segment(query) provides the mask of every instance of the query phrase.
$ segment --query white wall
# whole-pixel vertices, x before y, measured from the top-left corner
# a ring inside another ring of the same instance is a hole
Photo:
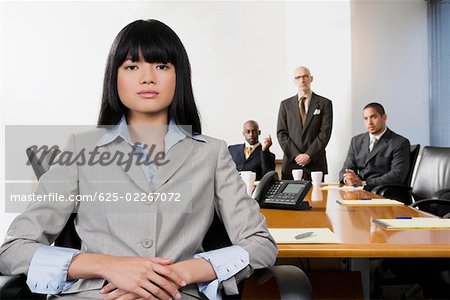
[[[26,124],[95,124],[99,108],[103,71],[111,42],[121,28],[135,19],[156,18],[166,23],[176,31],[184,43],[191,60],[194,91],[200,110],[205,133],[226,140],[229,144],[241,142],[242,123],[249,118],[259,120],[263,135],[271,134],[274,142],[273,150],[280,159],[282,152],[276,140],[276,121],[280,101],[297,93],[292,82],[292,73],[298,65],[308,65],[315,76],[312,90],[334,101],[334,126],[331,140],[327,148],[330,175],[327,180],[335,180],[346,154],[349,141],[352,135],[363,130],[359,111],[369,98],[383,99],[390,117],[390,124],[394,130],[424,143],[428,141],[428,121],[423,125],[411,122],[409,116],[398,112],[407,107],[411,111],[411,100],[418,107],[416,112],[427,110],[427,95],[426,47],[426,3],[381,1],[360,3],[346,1],[232,2],[0,2],[0,108],[1,125]],[[3,200],[0,205],[0,240],[13,215],[4,213]],[[378,51],[362,48],[370,43],[385,45]],[[4,140],[0,136],[0,160],[4,162]],[[365,85],[354,77],[367,79]],[[380,28],[380,23],[393,25]],[[413,77],[414,86],[408,85]],[[0,195],[4,195],[2,183]],[[394,13],[401,8],[402,14]],[[389,11],[390,2],[394,9]],[[4,182],[3,172],[0,179]]]
[[[352,1],[351,6],[352,40],[352,88],[353,110],[352,114],[354,123],[352,127],[355,134],[364,130],[362,119],[362,109],[367,103],[375,101],[383,104],[388,116],[388,126],[396,132],[408,138],[412,144],[430,145],[429,128],[428,50],[427,29],[427,2],[420,0],[412,1]]]

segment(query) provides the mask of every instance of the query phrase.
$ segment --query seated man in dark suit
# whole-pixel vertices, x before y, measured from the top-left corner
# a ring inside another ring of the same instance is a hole
[[[350,185],[359,186],[364,185],[369,189],[375,186],[385,184],[402,184],[405,182],[409,169],[410,144],[408,140],[390,130],[386,125],[387,116],[382,105],[378,103],[370,103],[364,107],[363,115],[365,126],[368,132],[353,137],[349,149],[348,154],[343,167],[340,173],[340,180],[346,185]]]
[[[268,150],[272,144],[272,140],[270,135],[263,140],[262,144],[258,141],[260,133],[258,122],[250,120],[245,122],[243,128],[243,135],[246,141],[244,144],[229,145],[229,150],[236,165],[238,171],[252,171],[256,173],[256,180],[260,180],[263,176],[263,175],[272,170],[275,170],[275,155]]]

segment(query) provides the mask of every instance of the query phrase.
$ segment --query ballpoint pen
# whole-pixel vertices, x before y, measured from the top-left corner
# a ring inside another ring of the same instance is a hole
[[[305,238],[310,236],[315,232],[310,231],[312,232],[306,232],[299,234],[295,236],[295,239],[300,239]]]
[[[412,219],[412,217],[408,216],[398,216],[400,217],[396,217],[396,219]]]

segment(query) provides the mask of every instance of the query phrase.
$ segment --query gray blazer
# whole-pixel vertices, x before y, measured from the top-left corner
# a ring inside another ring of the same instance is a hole
[[[353,169],[367,185],[371,187],[384,184],[403,184],[407,177],[409,169],[410,142],[405,138],[395,133],[388,128],[378,142],[374,145],[373,149],[369,153],[369,144],[370,142],[369,133],[363,133],[352,138],[347,156],[340,174],[340,180],[343,181],[343,175],[346,169]]]
[[[277,137],[284,154],[282,166],[282,179],[292,179],[292,169],[300,168],[295,161],[295,157],[301,153],[306,153],[311,157],[311,161],[307,166],[303,167],[305,179],[309,179],[311,171],[321,171],[325,174],[328,174],[326,155],[325,149],[331,136],[333,115],[332,110],[332,102],[328,99],[313,93],[312,94],[306,117],[305,127],[301,122],[298,101],[298,94],[281,102],[279,111],[277,127]]]
[[[65,225],[72,211],[78,212],[75,222],[76,229],[82,241],[82,252],[130,256],[159,256],[178,261],[192,258],[194,254],[202,252],[202,241],[213,219],[214,209],[218,212],[233,244],[240,246],[250,253],[250,265],[222,284],[227,291],[236,289],[236,281],[249,276],[254,269],[263,268],[273,264],[277,255],[276,244],[268,232],[264,218],[260,212],[257,202],[246,194],[246,188],[234,165],[225,142],[206,136],[207,143],[186,138],[171,148],[166,157],[167,164],[160,166],[151,183],[147,181],[141,167],[133,164],[126,173],[124,165],[111,164],[104,167],[98,164],[90,165],[54,166],[41,177],[36,194],[58,193],[67,197],[71,195],[96,195],[95,201],[36,202],[14,220],[8,230],[6,239],[0,250],[0,272],[7,274],[27,274],[31,259],[39,246],[52,244]],[[92,152],[96,144],[105,131],[98,131],[75,135],[70,140],[67,149],[78,155],[84,149]],[[104,279],[87,279],[78,281],[64,293],[98,289],[104,284]],[[111,156],[118,151],[129,153],[132,147],[120,138],[111,143],[97,148],[99,152],[110,152]],[[166,200],[143,201],[149,193],[166,193]],[[169,193],[179,193],[179,198],[168,201]],[[199,294],[196,287],[192,285],[184,290]],[[113,202],[114,197],[124,197]]]

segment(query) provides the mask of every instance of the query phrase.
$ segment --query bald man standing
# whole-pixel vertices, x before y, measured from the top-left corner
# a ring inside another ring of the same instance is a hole
[[[313,93],[311,89],[311,84],[314,79],[310,71],[307,67],[301,66],[294,71],[294,82],[298,88],[298,94],[281,102],[279,111],[277,127],[277,135],[279,143],[284,153],[282,168],[282,179],[292,179],[292,169],[304,169],[303,173],[304,179],[310,179],[310,173],[313,171],[322,171],[324,175],[328,173],[326,155],[325,149],[331,136],[332,126],[332,102],[328,99]]]

